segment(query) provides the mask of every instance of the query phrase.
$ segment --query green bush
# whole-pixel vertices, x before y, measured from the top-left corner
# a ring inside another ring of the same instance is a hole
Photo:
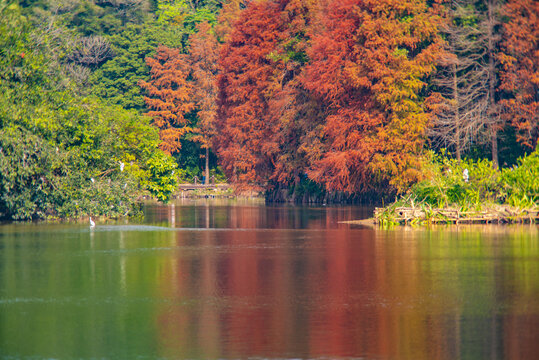
[[[37,136],[17,127],[1,128],[0,135],[0,218],[4,217],[18,220],[29,219],[33,217],[44,217],[46,211],[54,201],[54,189],[52,179],[57,168],[58,159],[52,147]]]
[[[511,168],[505,169],[502,172],[502,182],[503,194],[505,202],[511,205],[525,207],[539,204],[539,150],[537,150],[525,158],[519,158],[517,165]]]
[[[431,154],[431,160],[426,171],[428,175],[427,179],[414,185],[407,194],[399,200],[399,205],[408,205],[412,201],[438,207],[458,206],[462,208],[479,208],[486,203],[498,203],[521,207],[532,207],[539,204],[539,155],[537,150],[526,157],[519,159],[516,166],[500,171],[492,167],[492,163],[487,160],[475,160],[465,159],[460,162],[447,156],[444,152],[440,154]],[[463,173],[466,168],[469,174],[469,180],[465,181]]]
[[[216,168],[211,168],[210,171],[210,178],[213,176],[215,180],[215,183],[219,184],[220,183],[227,183],[228,181],[227,177],[224,174],[222,170],[218,165]]]
[[[178,179],[180,183],[193,183],[195,176],[198,177],[199,181],[203,180],[202,179],[203,173],[201,168],[200,167],[190,166],[185,166],[184,168],[178,169],[177,174]]]
[[[455,205],[463,206],[478,205],[486,201],[495,201],[500,189],[499,178],[500,180],[500,172],[492,167],[492,163],[486,159],[480,160],[475,160],[465,159],[460,161],[447,157],[443,151],[442,154],[431,154],[431,161],[427,173],[429,174],[428,179],[415,184],[410,191],[414,196],[417,201],[440,207]],[[468,172],[468,180],[466,181],[464,174],[466,169]]]
[[[176,191],[178,183],[176,172],[177,165],[171,157],[161,152],[155,152],[152,157],[148,160],[146,164],[149,170],[149,176],[144,182],[145,187],[159,200],[166,203],[170,200],[172,194]]]

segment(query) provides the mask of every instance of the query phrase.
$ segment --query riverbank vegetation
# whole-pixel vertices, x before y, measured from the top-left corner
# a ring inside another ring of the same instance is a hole
[[[50,217],[77,217],[90,215],[119,216],[131,214],[137,211],[137,199],[143,190],[164,200],[174,191],[176,179],[172,174],[177,165],[174,160],[158,149],[159,139],[157,129],[150,125],[150,120],[138,112],[101,100],[85,90],[88,79],[83,78],[91,68],[106,60],[108,49],[89,52],[85,46],[96,47],[104,46],[103,39],[80,39],[67,28],[57,26],[53,19],[46,17],[47,22],[43,28],[30,19],[34,14],[24,16],[23,9],[15,3],[2,1],[0,9],[2,21],[0,32],[0,217],[17,220]]]
[[[539,133],[539,4],[532,0],[389,1],[331,0],[0,0],[1,23],[0,28],[0,216],[12,219],[97,215],[118,216],[135,212],[138,197],[148,193],[165,202],[175,193],[178,181],[225,176],[238,193],[265,192],[268,201],[335,201],[391,199],[397,196],[430,206],[474,206],[478,203],[517,205],[538,203],[533,191],[536,181],[536,150]],[[468,169],[469,182],[461,180],[463,170]]]
[[[455,159],[489,159],[494,167],[509,167],[536,148],[538,131],[536,74],[538,70],[537,43],[537,29],[537,4],[530,1],[460,1],[448,3],[416,1],[368,1],[253,1],[242,13],[229,42],[225,43],[220,58],[221,72],[218,77],[220,98],[215,145],[226,174],[238,187],[266,189],[270,198],[285,188],[294,197],[312,182],[326,194],[316,198],[324,199],[343,193],[354,199],[359,194],[376,194],[388,197],[405,193],[412,185],[429,177],[429,151],[448,147]]]
[[[428,169],[429,177],[413,185],[409,191],[389,206],[375,211],[375,220],[382,224],[407,223],[422,223],[507,222],[533,222],[539,220],[539,153],[536,149],[534,153],[518,160],[515,166],[499,170],[493,167],[489,160],[465,160],[459,161],[444,154],[438,155],[431,153],[432,160]]]

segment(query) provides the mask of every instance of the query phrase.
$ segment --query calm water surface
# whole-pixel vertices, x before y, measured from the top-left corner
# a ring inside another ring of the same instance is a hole
[[[91,232],[86,224],[0,224],[0,358],[65,359],[242,359],[249,358],[308,359],[536,359],[539,353],[539,226],[503,227],[440,227],[432,229],[369,229],[338,222],[371,216],[371,209],[356,207],[267,207],[257,203],[228,203],[199,201],[166,206],[148,205],[145,218],[127,223],[99,223]]]

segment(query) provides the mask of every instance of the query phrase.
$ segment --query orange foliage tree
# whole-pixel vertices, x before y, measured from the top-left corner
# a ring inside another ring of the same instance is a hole
[[[240,15],[243,9],[246,7],[249,0],[228,0],[223,2],[222,8],[219,14],[217,23],[215,26],[215,33],[219,41],[222,43],[228,42],[230,40],[230,36],[233,30],[234,26]]]
[[[509,20],[503,25],[504,33],[502,44],[502,52],[499,57],[503,67],[500,77],[501,81],[500,89],[506,93],[507,97],[501,101],[507,120],[512,122],[517,131],[517,140],[532,149],[536,148],[539,135],[539,2],[531,0],[509,0],[502,10]]]
[[[193,99],[198,110],[197,134],[191,140],[201,142],[201,146],[205,151],[205,177],[207,183],[209,178],[209,150],[211,146],[211,141],[215,134],[215,128],[214,124],[217,111],[217,92],[218,94],[217,81],[218,67],[219,45],[210,24],[206,23],[202,23],[197,26],[197,32],[190,36],[190,47],[189,58],[191,66],[191,75],[194,86],[193,93]]]
[[[172,154],[178,152],[181,147],[181,139],[187,134],[194,131],[185,115],[193,110],[195,106],[193,100],[193,85],[187,79],[189,72],[189,63],[187,57],[177,49],[172,49],[160,45],[154,58],[147,58],[146,62],[150,68],[151,81],[140,81],[138,85],[147,90],[149,96],[144,99],[151,110],[146,115],[152,117],[154,125],[159,128],[161,142],[160,147],[165,153]]]
[[[420,178],[421,157],[425,142],[425,133],[430,121],[429,113],[425,111],[423,94],[427,78],[435,68],[435,60],[441,50],[441,39],[438,34],[439,18],[435,7],[428,7],[425,0],[322,0],[318,20],[312,29],[313,36],[312,45],[308,52],[311,60],[305,71],[304,83],[306,88],[319,95],[328,107],[328,115],[319,135],[320,147],[309,149],[315,153],[309,175],[315,181],[325,185],[327,189],[351,192],[368,190],[374,182],[388,182],[394,189],[403,190],[410,183]]]

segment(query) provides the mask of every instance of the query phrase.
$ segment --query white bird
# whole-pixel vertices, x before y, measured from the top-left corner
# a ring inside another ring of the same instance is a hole
[[[463,178],[464,182],[468,182],[469,180],[469,173],[468,169],[464,169],[463,174]]]
[[[94,178],[89,179],[92,181],[93,184],[95,182]]]
[[[125,164],[123,162],[119,161],[120,167],[120,171],[123,172]]]
[[[95,223],[90,216],[89,220],[90,224],[90,228],[94,228],[95,227]]]

